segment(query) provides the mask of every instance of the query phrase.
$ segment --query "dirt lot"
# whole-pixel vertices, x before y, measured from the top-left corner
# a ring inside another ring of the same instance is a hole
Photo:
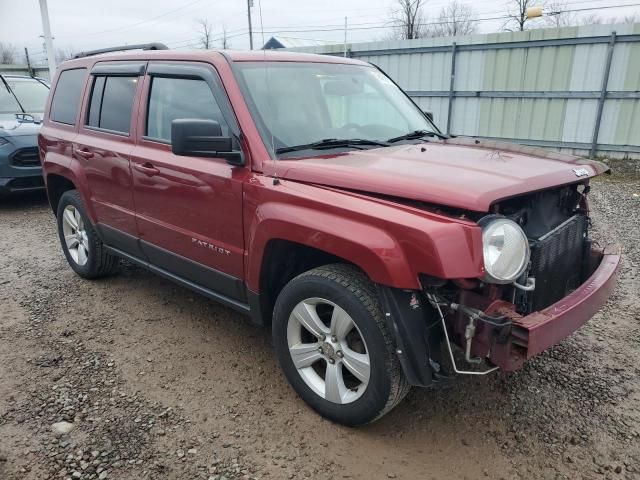
[[[515,374],[497,374],[484,378],[462,378],[445,390],[413,390],[398,408],[374,425],[354,430],[328,423],[306,407],[287,384],[273,357],[269,332],[252,326],[244,317],[131,265],[124,265],[120,274],[102,281],[83,281],[67,267],[56,237],[54,219],[43,195],[3,200],[0,209],[0,479],[94,478],[129,479],[317,478],[490,479],[640,479],[640,306],[640,181],[613,177],[595,182],[592,192],[597,238],[617,240],[626,249],[620,283],[610,303],[580,331]],[[74,430],[59,438],[52,431],[52,424],[62,421],[73,422]]]

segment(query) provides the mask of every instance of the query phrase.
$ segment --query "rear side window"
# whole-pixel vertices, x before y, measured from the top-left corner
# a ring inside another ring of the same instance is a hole
[[[61,72],[58,82],[56,86],[50,110],[50,119],[56,122],[74,125],[80,101],[82,89],[83,88],[86,69],[72,69]]]
[[[204,80],[177,78],[153,77],[148,109],[146,136],[153,138],[167,141],[171,141],[171,124],[174,119],[207,119],[214,120],[220,123],[224,135],[228,135],[229,131],[220,109],[209,86]]]
[[[89,111],[87,119],[87,126],[128,134],[130,130],[131,118],[134,99],[139,77],[115,76],[96,76],[94,82],[89,107]]]

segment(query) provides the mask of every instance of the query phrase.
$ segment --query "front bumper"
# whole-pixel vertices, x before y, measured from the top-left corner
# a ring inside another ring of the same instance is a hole
[[[499,328],[484,326],[478,330],[474,338],[471,351],[475,356],[487,358],[491,363],[506,371],[514,371],[520,369],[527,360],[556,344],[574,332],[590,319],[606,302],[615,287],[620,260],[620,250],[618,246],[608,246],[603,249],[591,249],[592,273],[583,284],[571,293],[557,302],[542,310],[523,316],[515,312],[512,304],[502,301],[487,302],[474,294],[461,294],[460,303],[482,309],[488,314],[504,316],[510,323],[509,327]],[[448,323],[458,335],[462,332],[467,320],[460,313],[449,315]]]
[[[10,178],[0,178],[0,195],[7,195],[12,193],[33,191],[38,190],[42,190],[45,186],[42,174],[38,175],[26,176]]]

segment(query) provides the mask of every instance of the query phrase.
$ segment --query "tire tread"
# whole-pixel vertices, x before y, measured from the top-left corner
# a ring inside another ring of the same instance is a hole
[[[299,275],[296,279],[308,277],[320,277],[336,283],[348,290],[362,303],[369,312],[383,336],[389,359],[386,363],[388,376],[391,380],[391,388],[388,400],[385,405],[375,417],[367,423],[372,423],[386,414],[401,402],[410,390],[411,386],[407,381],[395,352],[395,345],[386,325],[375,288],[370,279],[357,267],[347,264],[330,264],[310,270]]]
[[[85,219],[86,228],[91,230],[92,234],[89,237],[91,252],[97,256],[95,266],[88,272],[81,275],[89,279],[96,279],[111,275],[116,271],[119,263],[119,258],[109,253],[105,246],[98,236],[93,225],[87,217],[83,202],[79,192],[76,190],[67,190],[61,197],[58,206],[58,215],[60,215],[60,210],[62,205],[74,204],[81,212]],[[71,203],[69,200],[73,200]]]

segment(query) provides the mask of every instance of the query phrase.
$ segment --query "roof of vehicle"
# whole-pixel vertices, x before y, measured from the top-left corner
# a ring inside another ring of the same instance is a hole
[[[146,50],[137,52],[108,53],[88,56],[67,61],[62,64],[63,69],[90,65],[98,61],[147,60],[160,60],[205,61],[215,55],[223,55],[230,60],[236,62],[245,62],[249,61],[256,62],[266,61],[285,62],[338,63],[346,64],[367,65],[367,63],[359,60],[334,56],[292,52],[279,52],[263,50],[246,51],[234,50]]]

